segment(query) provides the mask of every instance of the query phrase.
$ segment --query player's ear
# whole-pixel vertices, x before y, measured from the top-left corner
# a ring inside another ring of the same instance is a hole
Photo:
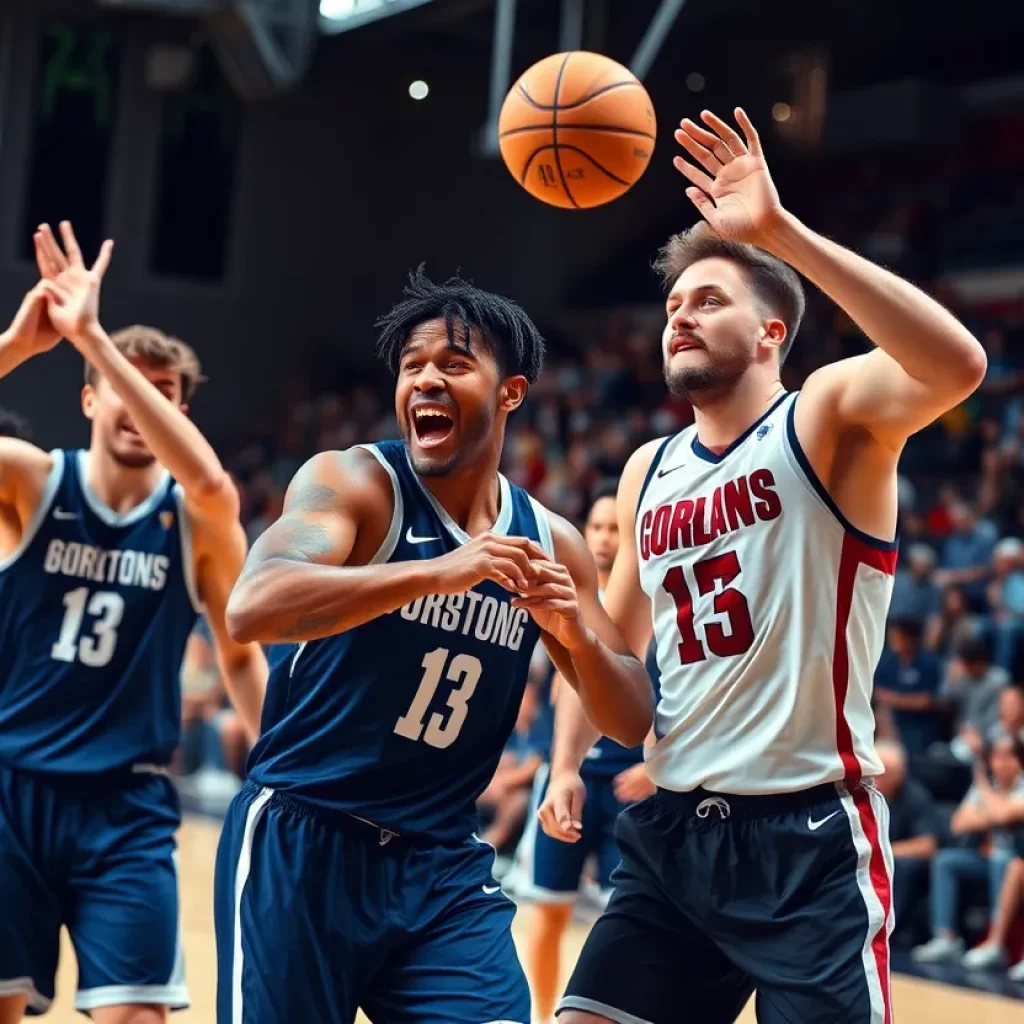
[[[780,349],[784,342],[788,332],[785,324],[782,320],[775,318],[766,320],[762,323],[760,335],[760,340],[768,344],[777,349]]]
[[[504,411],[511,413],[521,405],[526,397],[528,389],[528,380],[523,376],[512,376],[503,381],[501,388],[500,404]]]
[[[92,385],[87,383],[83,386],[81,394],[82,410],[87,419],[92,420],[95,414],[96,395],[95,390]]]

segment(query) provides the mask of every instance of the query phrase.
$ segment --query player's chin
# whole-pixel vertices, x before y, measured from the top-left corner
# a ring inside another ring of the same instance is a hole
[[[432,432],[421,435],[414,427],[407,440],[411,461],[416,472],[423,476],[434,476],[443,475],[453,470],[457,464],[460,450],[458,427],[453,423],[446,432]]]
[[[125,468],[134,469],[146,469],[156,461],[156,457],[143,443],[135,442],[129,443],[115,443],[110,448],[111,454],[116,462]]]

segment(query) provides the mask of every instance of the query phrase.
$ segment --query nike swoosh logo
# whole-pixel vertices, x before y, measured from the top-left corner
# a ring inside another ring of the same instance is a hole
[[[56,508],[53,514],[55,519],[60,520],[75,520],[79,518],[77,513],[65,511],[59,508]]]
[[[672,473],[679,469],[684,468],[685,464],[677,465],[668,469],[662,469],[658,471],[657,475],[659,479]]]
[[[840,813],[838,810],[831,813],[825,817],[817,821],[812,820],[810,816],[808,818],[808,827],[811,831],[815,831],[822,826],[832,818]]]
[[[407,530],[406,539],[409,544],[418,544],[427,543],[440,540],[440,537],[436,536],[430,537],[421,537],[414,534],[411,527]]]
[[[501,891],[501,885],[492,886],[484,885],[482,888],[484,893],[489,895]]]

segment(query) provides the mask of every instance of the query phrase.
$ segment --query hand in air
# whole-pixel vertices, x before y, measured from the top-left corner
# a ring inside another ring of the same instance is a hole
[[[548,559],[542,552],[540,558],[532,563],[534,577],[525,591],[512,602],[514,607],[526,609],[540,628],[552,636],[564,647],[570,651],[588,641],[588,632],[580,611],[575,585],[571,575],[565,567]]]
[[[58,244],[48,225],[42,225],[34,236],[37,263],[43,280],[40,284],[47,294],[49,319],[55,328],[87,356],[92,334],[99,324],[99,299],[101,283],[110,261],[113,245],[111,240],[104,241],[96,261],[90,269],[85,266],[82,254],[70,224],[65,221],[60,224],[63,248]]]
[[[30,355],[35,355],[53,349],[60,340],[61,335],[51,322],[48,310],[48,296],[44,283],[40,282],[26,294],[6,334],[11,343],[17,345]]]
[[[616,798],[620,803],[633,803],[641,801],[654,794],[657,788],[648,775],[644,764],[640,763],[632,766],[616,775],[613,781],[613,787]]]
[[[743,133],[743,138],[725,122],[709,111],[702,111],[701,118],[707,128],[685,118],[674,134],[676,140],[701,167],[681,157],[674,157],[674,165],[693,185],[685,190],[687,195],[717,234],[728,239],[759,245],[773,230],[781,218],[783,211],[777,191],[770,175],[757,132],[742,108],[736,108],[735,117]]]
[[[582,836],[582,815],[586,794],[585,786],[578,772],[561,772],[552,776],[544,799],[537,811],[542,830],[550,837],[563,842],[576,843]]]
[[[534,560],[547,558],[544,551],[534,542],[524,537],[507,536],[485,533],[454,550],[434,560],[432,566],[437,572],[436,592],[448,594],[464,593],[483,580],[492,580],[514,594],[525,593],[534,574]]]

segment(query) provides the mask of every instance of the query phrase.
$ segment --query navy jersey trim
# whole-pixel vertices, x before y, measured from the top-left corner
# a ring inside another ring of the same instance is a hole
[[[638,514],[647,490],[669,444],[677,435],[670,435],[663,440],[656,452],[649,467],[638,495],[634,517]]]
[[[798,439],[795,427],[795,411],[799,393],[794,395],[786,415],[786,437],[798,467],[806,481],[845,531],[872,548],[884,551],[892,551],[898,548],[899,539],[898,530],[895,538],[890,542],[870,535],[853,526],[840,510],[813,469]]]
[[[170,475],[166,469],[163,470],[155,487],[143,501],[125,513],[116,513],[93,491],[88,481],[88,450],[82,449],[75,453],[79,485],[85,500],[92,512],[109,527],[124,527],[135,523],[152,513],[166,495],[171,481]]]
[[[691,445],[692,452],[702,459],[716,465],[721,463],[747,439],[755,430],[765,420],[790,396],[789,391],[784,393],[756,420],[721,453],[717,454],[703,445],[695,432]]]
[[[541,547],[551,559],[555,558],[553,533],[552,532],[548,510],[533,497],[528,495],[536,523]]]
[[[181,548],[180,554],[183,578],[188,596],[193,609],[199,615],[205,614],[206,608],[200,597],[195,570],[195,559],[192,541],[191,523],[186,509],[184,491],[180,484],[172,489],[177,509],[179,535]]]
[[[50,508],[62,482],[65,465],[65,459],[63,451],[56,449],[50,452],[53,462],[38,503],[32,517],[23,532],[18,546],[7,556],[0,560],[0,573],[14,565],[29,547],[50,512]]]
[[[455,540],[461,545],[468,543],[472,538],[459,526],[423,483],[413,466],[406,447],[404,452],[412,478],[444,526]],[[506,478],[499,473],[499,507],[498,516],[490,532],[502,536],[507,535],[512,521],[514,511],[510,484]]]
[[[394,468],[383,454],[376,446],[369,444],[360,444],[355,447],[370,453],[385,470],[391,482],[393,494],[393,509],[391,522],[388,533],[377,551],[367,564],[373,565],[385,563],[391,558],[401,537],[401,529],[404,518],[404,504],[400,482]]]

